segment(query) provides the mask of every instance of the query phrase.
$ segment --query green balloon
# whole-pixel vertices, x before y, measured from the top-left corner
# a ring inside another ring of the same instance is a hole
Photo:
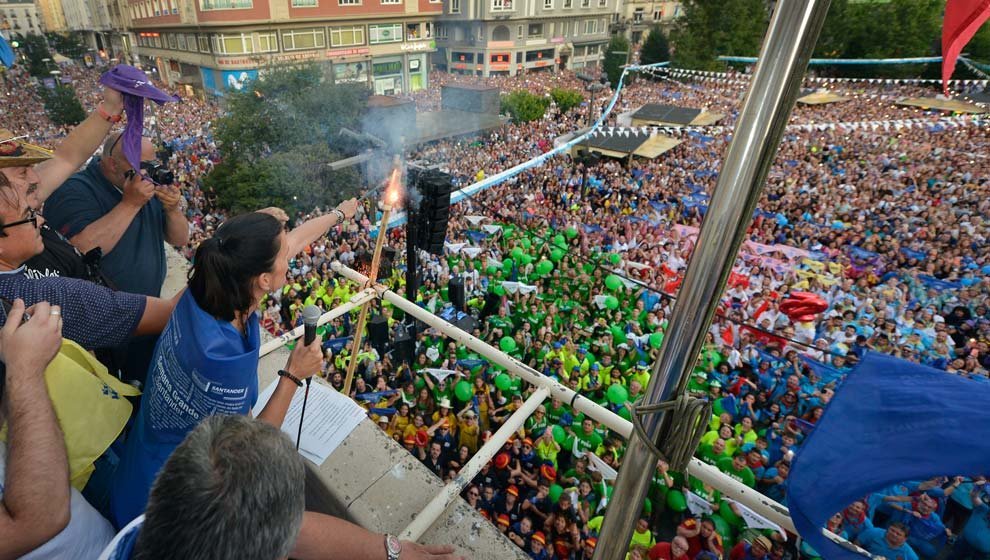
[[[511,251],[510,255],[511,255],[512,259],[517,261],[521,259],[524,254],[523,249],[520,247],[516,247]]]
[[[512,258],[507,258],[503,260],[502,265],[503,272],[507,274],[511,274],[514,264]]]
[[[506,352],[510,352],[515,349],[517,345],[515,341],[512,337],[506,336],[500,340],[500,347],[502,351]]]
[[[617,414],[624,419],[631,422],[631,411],[627,406],[623,406],[618,410]]]
[[[651,347],[656,349],[660,347],[662,343],[664,338],[664,334],[660,332],[654,332],[649,337],[649,343]]]
[[[509,375],[504,373],[501,373],[495,377],[495,384],[498,389],[502,391],[508,390],[511,386],[511,379]]]
[[[623,386],[619,384],[612,384],[607,391],[607,396],[609,401],[614,404],[617,405],[623,404],[628,401],[628,390]]]
[[[552,240],[553,244],[559,247],[566,247],[567,245],[566,241],[563,235],[557,233]]]
[[[532,245],[532,242],[530,238],[526,237],[525,237],[521,239],[521,244],[524,249],[527,250],[531,249]]]
[[[609,274],[605,279],[605,284],[608,289],[612,291],[616,291],[620,289],[622,285],[622,281],[620,277],[613,274]]]
[[[559,262],[563,257],[565,253],[563,249],[557,248],[551,249],[550,257],[551,261],[555,263]]]
[[[552,426],[552,435],[555,442],[562,445],[566,439],[566,433],[563,427],[556,424]]]
[[[667,493],[666,499],[668,507],[675,512],[684,512],[687,508],[686,499],[683,493],[678,490],[672,490]]]
[[[515,231],[515,227],[510,225],[508,226],[504,226],[503,229],[503,234],[505,238],[509,238],[513,236]]]
[[[583,267],[583,271],[587,274],[589,274],[593,273],[595,269],[595,265],[591,263],[586,263]]]
[[[568,227],[564,232],[567,239],[572,239],[578,236],[578,232],[576,228],[572,227]]]
[[[617,344],[627,343],[627,338],[624,331],[621,327],[617,325],[610,326],[610,331],[613,336],[613,341]]]
[[[493,276],[497,273],[498,269],[499,268],[493,265],[488,265],[486,268],[486,272],[488,276]]]
[[[519,258],[519,262],[524,266],[526,266],[532,263],[533,259],[533,257],[527,254],[522,254]]]
[[[563,488],[558,484],[555,483],[550,486],[549,490],[548,495],[552,503],[557,503],[559,499],[563,492]]]
[[[465,402],[470,400],[473,396],[473,390],[470,383],[464,380],[460,380],[455,386],[455,395],[458,400]]]
[[[613,253],[608,256],[609,261],[613,264],[620,264],[618,263],[622,260],[621,259],[620,255]]]
[[[493,289],[493,293],[494,293],[499,296],[503,296],[505,295],[505,291],[504,287],[500,284],[496,285]]]
[[[720,503],[719,514],[731,527],[741,528],[744,524],[744,520],[733,512],[728,502],[723,499]]]
[[[619,305],[618,299],[610,295],[605,297],[604,303],[605,307],[611,310],[617,309]]]
[[[554,266],[552,262],[547,260],[541,260],[537,265],[536,269],[539,275],[546,275],[553,271]]]
[[[717,399],[719,400],[714,401],[712,410],[714,415],[719,416],[726,412],[722,403],[722,399]]]
[[[715,528],[716,532],[720,535],[725,539],[729,538],[732,534],[732,530],[728,523],[719,515],[712,515],[710,518]]]

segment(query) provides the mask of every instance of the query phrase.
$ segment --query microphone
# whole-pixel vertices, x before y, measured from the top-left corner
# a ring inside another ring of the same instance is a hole
[[[313,305],[309,305],[304,308],[302,312],[304,327],[304,345],[307,346],[311,344],[315,339],[317,326],[321,313],[320,309]]]
[[[302,311],[304,327],[304,333],[303,342],[304,346],[308,346],[315,341],[317,325],[321,314],[320,309],[313,305],[308,305]],[[300,419],[297,433],[296,448],[298,452],[308,396],[312,376],[306,378],[306,384],[303,403],[300,415]]]

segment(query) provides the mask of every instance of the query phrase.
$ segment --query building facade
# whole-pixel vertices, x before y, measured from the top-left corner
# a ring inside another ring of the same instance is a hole
[[[442,10],[441,0],[128,0],[127,8],[141,63],[147,68],[153,68],[165,82],[187,88],[189,94],[200,92],[216,95],[243,88],[270,64],[318,61],[331,81],[365,83],[378,94],[392,95],[427,88],[430,56],[435,52],[435,20]]]
[[[63,32],[67,31],[66,21],[62,6],[61,0],[36,0],[36,4],[41,16],[45,31],[50,32]]]
[[[33,0],[0,0],[0,28],[6,36],[13,37],[20,35],[41,34],[43,29],[41,16]]]
[[[482,76],[509,75],[530,71],[560,68],[579,68],[597,64],[604,54],[609,37],[609,24],[620,0],[444,0],[444,12],[437,26],[438,55],[435,64],[451,72]]]
[[[680,0],[623,0],[623,3],[612,28],[617,33],[623,34],[633,44],[641,44],[654,26],[658,25],[668,34],[674,21],[681,16],[683,9]]]

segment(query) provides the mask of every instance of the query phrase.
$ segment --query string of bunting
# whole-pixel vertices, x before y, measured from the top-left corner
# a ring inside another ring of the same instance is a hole
[[[959,115],[951,117],[909,119],[878,121],[868,121],[792,124],[786,128],[791,131],[829,131],[872,130],[897,131],[907,128],[928,127],[931,132],[967,126],[981,126],[990,125],[990,119],[983,115]],[[684,134],[701,134],[716,135],[733,131],[731,126],[703,126],[676,127],[649,126],[629,127],[602,127],[593,131],[590,135],[598,137],[631,137]]]
[[[734,84],[748,84],[751,76],[746,74],[673,68],[653,68],[649,73],[656,76],[662,73],[668,74],[673,77],[699,79],[697,80]],[[806,76],[804,81],[816,83],[863,83],[893,85],[934,85],[941,84],[941,80],[937,79],[891,78],[850,78],[828,77]],[[962,89],[977,86],[990,87],[990,76],[971,65],[967,60],[961,59],[967,67],[983,79],[956,79],[948,81],[950,85]]]

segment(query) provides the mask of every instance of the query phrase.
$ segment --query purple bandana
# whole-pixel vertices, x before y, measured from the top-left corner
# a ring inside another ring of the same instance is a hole
[[[126,158],[135,170],[140,170],[141,154],[141,141],[143,130],[143,116],[144,98],[150,99],[160,104],[171,101],[179,101],[179,97],[170,95],[160,90],[153,85],[149,77],[141,70],[136,67],[120,64],[101,75],[99,82],[109,88],[119,92],[123,95],[124,108],[127,115],[127,123],[121,139],[122,150]]]

